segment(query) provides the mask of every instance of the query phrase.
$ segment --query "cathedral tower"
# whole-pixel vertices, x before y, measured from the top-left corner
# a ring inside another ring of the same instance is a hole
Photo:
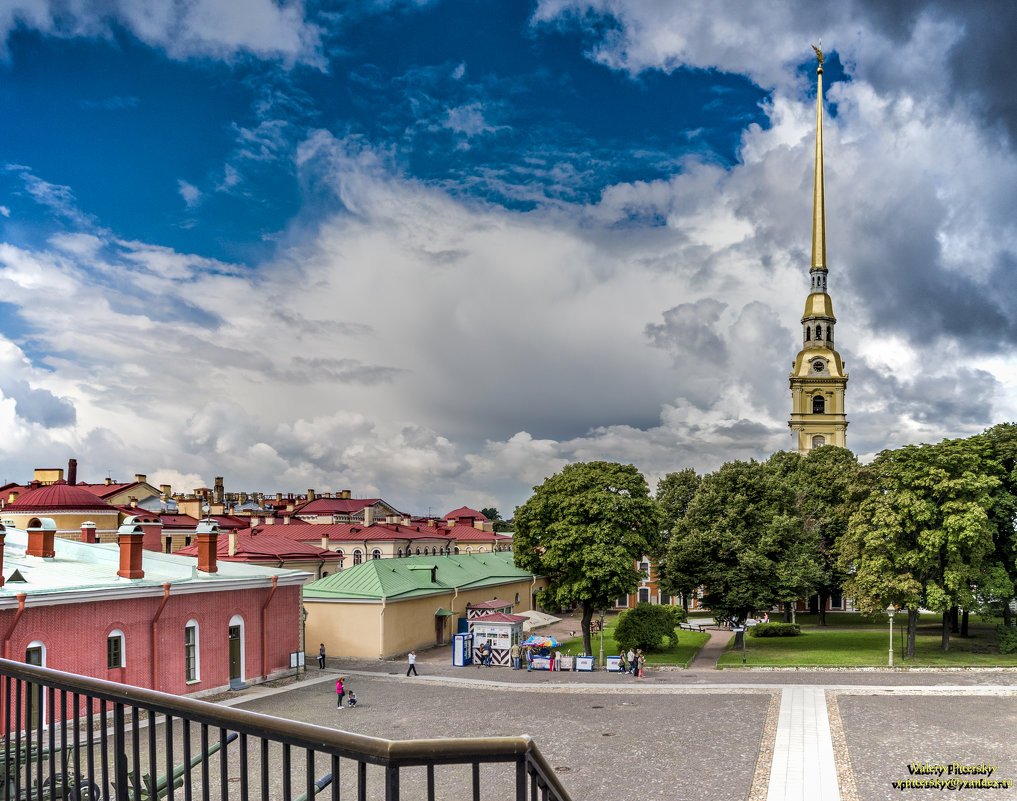
[[[825,220],[825,196],[822,141],[823,53],[815,47],[818,56],[815,160],[812,251],[810,274],[810,293],[806,300],[802,323],[803,345],[796,358],[789,378],[792,397],[792,412],[789,426],[797,438],[797,449],[800,455],[823,445],[846,447],[846,419],[844,399],[848,375],[834,344],[835,317],[831,298],[827,291],[827,262]]]

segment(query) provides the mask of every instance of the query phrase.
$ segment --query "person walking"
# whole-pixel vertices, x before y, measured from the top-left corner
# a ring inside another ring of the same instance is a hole
[[[626,654],[623,648],[619,655],[620,669],[620,673],[628,673],[628,662]]]
[[[636,655],[637,669],[637,677],[644,678],[644,672],[643,670],[645,662],[645,658],[641,649],[637,649]]]
[[[337,706],[339,710],[343,710],[343,699],[345,694],[345,690],[343,682],[343,677],[340,676],[336,682]]]
[[[416,656],[415,651],[411,650],[408,655],[408,667],[406,675],[408,677],[412,671],[414,676],[418,675],[415,665],[416,663]]]
[[[533,654],[533,648],[527,645],[526,649],[527,672],[532,672]]]
[[[321,643],[319,648],[318,659],[319,669],[323,669],[325,667],[326,651],[325,644]]]
[[[628,671],[631,675],[635,675],[636,669],[636,654],[630,646],[627,653]]]
[[[520,647],[518,643],[513,643],[510,649],[510,654],[513,665],[513,670],[520,670]]]

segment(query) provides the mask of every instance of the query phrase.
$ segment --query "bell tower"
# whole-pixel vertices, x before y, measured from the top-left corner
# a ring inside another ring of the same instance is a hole
[[[827,291],[828,274],[825,223],[825,195],[822,134],[823,114],[823,53],[814,46],[818,60],[812,250],[810,274],[810,293],[806,300],[802,323],[803,345],[796,358],[789,378],[792,397],[792,410],[789,426],[797,439],[797,452],[803,455],[814,448],[826,445],[845,447],[847,422],[844,401],[848,376],[835,345],[834,335],[836,322],[831,298]]]

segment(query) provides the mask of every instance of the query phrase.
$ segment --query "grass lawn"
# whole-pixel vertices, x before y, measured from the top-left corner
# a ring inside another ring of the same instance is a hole
[[[677,642],[673,644],[666,639],[663,651],[644,653],[647,665],[670,665],[687,666],[702,647],[709,639],[709,633],[681,631],[677,637]],[[617,656],[621,649],[614,640],[614,630],[618,617],[605,619],[604,642],[604,656]],[[583,652],[582,636],[563,641],[561,651],[579,654]],[[600,633],[592,634],[592,647],[595,657],[600,655]]]
[[[746,638],[746,666],[884,666],[888,665],[889,633],[888,623],[876,627],[875,623],[866,622],[851,629],[832,630],[816,627],[803,628],[801,636],[784,638]],[[998,651],[994,623],[971,622],[969,626],[970,637],[950,636],[950,652],[941,651],[941,637],[938,615],[924,616],[918,628],[915,659],[902,658],[901,638],[896,618],[894,629],[894,666],[1004,666],[1017,667],[1017,654],[1001,655]],[[742,652],[733,650],[733,641],[718,661],[718,667],[742,665]]]

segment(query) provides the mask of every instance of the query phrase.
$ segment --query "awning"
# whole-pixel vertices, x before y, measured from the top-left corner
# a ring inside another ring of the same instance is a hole
[[[435,612],[435,616],[453,616],[455,613],[445,609],[439,606],[439,609]]]

